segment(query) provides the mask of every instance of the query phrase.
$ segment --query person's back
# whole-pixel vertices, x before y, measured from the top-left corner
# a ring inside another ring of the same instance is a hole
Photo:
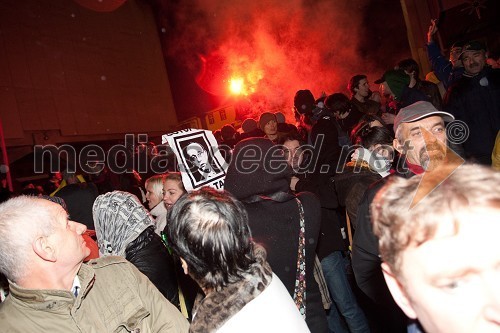
[[[416,89],[420,91],[427,96],[429,102],[431,102],[438,110],[442,110],[442,105],[443,103],[441,95],[438,87],[435,83],[425,80],[417,80],[416,85],[415,84]]]
[[[159,236],[154,231],[153,227],[149,227],[140,234],[133,242],[129,244],[125,253],[125,258],[136,267],[138,268],[141,273],[145,274],[164,296],[175,306],[179,306],[179,294],[176,275],[176,268],[174,260]]]
[[[273,272],[267,260],[266,250],[260,245],[254,242],[248,223],[248,217],[243,205],[227,192],[222,192],[206,187],[181,197],[171,211],[166,231],[173,252],[180,257],[185,274],[192,276],[204,291],[204,295],[199,295],[193,309],[193,318],[190,328],[190,333],[221,332],[310,332],[296,305],[279,279]]]
[[[268,250],[268,260],[273,268],[274,273],[278,275],[292,297],[293,295],[296,278],[297,255],[299,244],[299,233],[300,229],[299,220],[300,214],[298,204],[294,198],[290,197],[289,201],[281,202],[270,200],[263,200],[259,202],[251,203],[243,202],[248,213],[249,217],[249,224],[252,231],[253,237],[256,242],[263,245]],[[296,198],[300,200],[304,210],[304,215],[307,225],[307,235],[308,239],[317,239],[319,234],[320,221],[319,202],[315,196],[310,193],[304,192],[298,194]],[[314,258],[317,242],[306,242],[306,270],[311,273],[308,277],[312,278],[312,270],[314,263]],[[282,239],[287,239],[286,243]]]
[[[303,332],[309,332],[309,330],[300,316],[296,316],[297,310],[293,303],[287,301],[288,294],[285,287],[278,277],[273,274],[273,278],[269,286],[256,298],[251,301],[221,327],[216,331],[219,333],[231,333],[235,332],[242,333],[267,332],[271,333],[278,332],[296,333]]]
[[[310,135],[311,141],[314,145],[312,160],[307,169],[309,175],[308,180],[304,179],[296,183],[295,191],[310,191],[318,196],[320,203],[320,208],[318,216],[320,220],[320,230],[316,248],[316,253],[321,265],[329,292],[335,303],[327,313],[328,327],[329,331],[341,331],[343,327],[342,320],[339,316],[338,311],[342,314],[347,324],[352,331],[366,332],[368,328],[362,311],[357,305],[347,279],[346,267],[349,265],[346,259],[347,246],[341,228],[341,223],[337,212],[338,202],[335,192],[333,177],[336,172],[341,150],[339,143],[338,126],[333,115],[348,114],[352,113],[349,99],[343,93],[336,93],[326,97],[325,104],[326,108],[316,108],[309,114],[304,115],[304,121],[313,124]]]
[[[270,140],[262,138],[244,140],[235,147],[234,158],[229,167],[224,187],[244,204],[248,214],[249,224],[253,238],[256,242],[263,245],[268,254],[268,260],[274,272],[280,278],[291,296],[302,298],[296,295],[297,274],[305,275],[306,289],[305,305],[306,311],[306,319],[309,329],[313,332],[326,332],[326,320],[317,283],[313,275],[314,260],[319,236],[320,224],[320,204],[317,198],[311,193],[299,193],[296,197],[289,193],[289,177],[292,171],[288,165],[284,156],[273,160],[275,164],[271,164],[271,155],[281,148],[274,145]],[[255,149],[260,150],[262,155],[261,164],[252,172],[244,172],[246,163],[251,161],[245,160],[246,154]],[[305,271],[299,270],[297,259],[299,255],[303,258],[301,268],[305,263]],[[305,225],[305,235],[301,235],[301,219]],[[304,247],[298,245],[302,240]]]

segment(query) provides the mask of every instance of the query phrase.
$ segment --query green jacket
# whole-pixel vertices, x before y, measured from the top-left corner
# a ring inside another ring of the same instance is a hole
[[[33,290],[21,288],[14,283],[10,283],[10,294],[0,306],[0,322],[2,332],[18,332],[22,333],[57,332],[65,333],[78,332],[92,333],[123,332],[147,333],[154,332],[188,332],[189,323],[173,305],[167,301],[151,282],[131,264],[121,257],[104,257],[82,265],[78,273],[81,286],[81,290],[76,298],[70,291],[62,290]]]

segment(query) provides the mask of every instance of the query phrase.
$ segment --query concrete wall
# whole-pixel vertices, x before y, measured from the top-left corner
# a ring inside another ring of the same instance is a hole
[[[7,146],[13,146],[95,140],[122,136],[126,133],[165,133],[176,125],[177,121],[154,17],[150,7],[142,1],[129,0],[113,12],[97,12],[83,7],[71,0],[0,0],[0,116],[3,122]]]

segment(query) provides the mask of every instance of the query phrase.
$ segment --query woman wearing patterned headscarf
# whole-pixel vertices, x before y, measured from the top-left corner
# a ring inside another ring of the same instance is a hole
[[[154,220],[135,195],[120,191],[114,191],[98,196],[93,205],[93,214],[100,256],[122,256],[137,267],[142,273],[146,275],[165,297],[175,306],[179,307],[178,289],[173,258],[163,244],[160,237],[155,232]]]

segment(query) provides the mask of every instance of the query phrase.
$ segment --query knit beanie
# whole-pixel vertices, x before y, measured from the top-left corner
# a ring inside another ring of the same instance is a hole
[[[283,154],[279,145],[275,145],[272,141],[266,138],[251,138],[240,141],[233,150],[233,157],[228,168],[224,186],[227,191],[240,200],[256,195],[267,195],[279,192],[288,192],[292,174],[292,170],[288,164]]]
[[[403,91],[404,87],[408,86],[410,82],[410,78],[403,70],[399,69],[397,70],[390,70],[385,72],[384,77],[389,87],[394,94],[396,100],[400,101]]]
[[[253,130],[257,129],[258,126],[256,121],[255,120],[251,118],[248,118],[244,120],[241,126],[242,129],[244,133],[248,133],[253,131]]]
[[[311,112],[315,107],[315,100],[313,95],[311,91],[309,90],[300,90],[298,91],[297,91],[294,97],[294,106],[299,113],[302,114],[307,114]]]
[[[276,112],[274,113],[277,121],[277,123],[286,123],[285,115],[281,112]]]
[[[273,113],[267,112],[265,112],[260,116],[259,121],[259,128],[262,130],[264,130],[265,125],[269,122],[273,120],[277,122],[276,117]]]
[[[232,139],[236,131],[232,125],[224,125],[221,129],[221,135],[223,140],[228,140]]]

